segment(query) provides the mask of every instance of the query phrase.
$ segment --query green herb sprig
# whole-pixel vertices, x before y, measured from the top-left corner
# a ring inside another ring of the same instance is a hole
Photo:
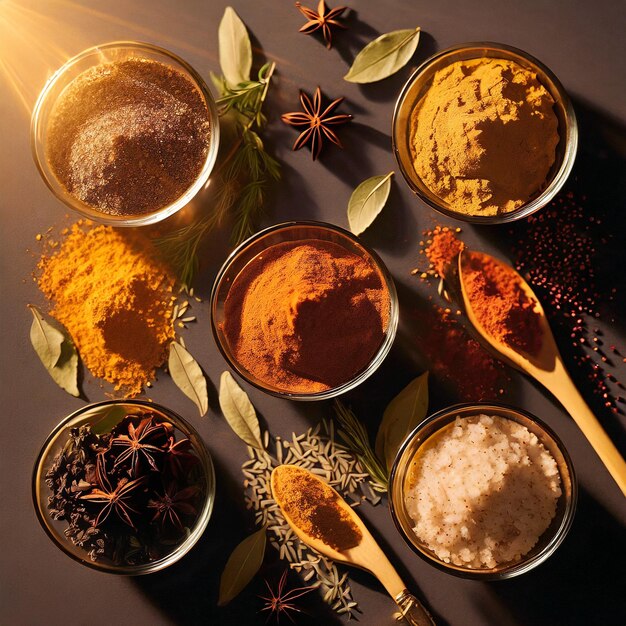
[[[211,78],[220,95],[216,103],[225,127],[231,126],[234,130],[225,155],[219,158],[213,181],[217,190],[211,213],[190,224],[156,239],[155,243],[177,272],[182,285],[189,290],[198,266],[197,251],[206,234],[222,225],[228,215],[233,217],[231,241],[235,245],[255,232],[257,220],[264,206],[269,186],[280,178],[280,164],[266,152],[260,133],[266,126],[268,120],[262,110],[276,65],[272,62],[264,64],[258,72],[256,80],[250,79],[250,42],[246,28],[233,10],[228,6],[219,28],[221,76],[212,74]],[[233,57],[232,50],[239,51]]]
[[[369,475],[373,489],[381,493],[387,492],[388,486],[388,473],[376,455],[370,443],[368,433],[351,409],[347,408],[342,402],[336,400],[333,405],[339,424],[338,432],[350,450],[354,452]]]

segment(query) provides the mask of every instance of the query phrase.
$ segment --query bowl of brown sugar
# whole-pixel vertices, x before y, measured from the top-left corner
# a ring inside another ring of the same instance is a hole
[[[273,226],[255,235],[239,246],[224,263],[215,281],[211,297],[212,328],[218,346],[229,364],[249,383],[271,394],[296,400],[319,400],[331,398],[354,388],[374,372],[382,362],[393,344],[398,322],[398,305],[396,291],[390,274],[377,254],[363,245],[354,235],[336,226],[318,222],[292,222]]]
[[[201,76],[185,61],[169,51],[150,44],[135,42],[113,42],[87,49],[63,65],[47,82],[36,103],[31,120],[31,144],[34,160],[45,183],[60,200],[89,219],[116,226],[137,226],[155,223],[173,214],[187,204],[206,183],[216,160],[219,142],[219,122],[214,100]]]
[[[449,217],[479,224],[497,224],[524,218],[547,204],[561,188],[573,167],[578,141],[576,118],[568,95],[554,74],[536,59],[521,50],[502,44],[490,43],[470,43],[452,47],[434,55],[415,71],[401,91],[394,112],[392,126],[393,150],[404,178],[414,193],[433,208]]]

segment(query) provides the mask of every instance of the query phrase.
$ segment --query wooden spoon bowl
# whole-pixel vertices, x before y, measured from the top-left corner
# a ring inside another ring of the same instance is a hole
[[[487,254],[465,249],[459,254],[458,265],[458,273],[460,293],[467,317],[480,337],[483,343],[511,364],[534,378],[553,394],[573,418],[614,479],[624,495],[626,495],[626,463],[580,394],[566,370],[542,306],[531,288],[521,275],[508,265]],[[526,352],[494,337],[481,322],[468,292],[466,280],[470,267],[470,263],[476,260],[493,263],[516,276],[520,286],[529,300],[534,303],[534,312],[538,317],[541,339],[540,349],[532,354]]]

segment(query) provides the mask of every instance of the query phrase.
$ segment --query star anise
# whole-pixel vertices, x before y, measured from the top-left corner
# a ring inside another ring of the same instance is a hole
[[[79,499],[102,505],[101,509],[93,524],[96,527],[100,526],[109,516],[113,510],[121,520],[133,528],[136,528],[131,517],[132,513],[136,514],[140,513],[132,505],[133,498],[136,494],[136,490],[143,485],[147,478],[145,475],[139,478],[132,480],[121,478],[114,489],[111,483],[107,472],[104,454],[100,453],[97,458],[96,467],[96,486],[88,493],[81,495]]]
[[[193,448],[191,441],[187,438],[183,438],[177,441],[171,435],[168,441],[168,446],[166,450],[166,460],[173,475],[177,477],[181,477],[185,475],[190,467],[198,461],[197,457],[191,452]]]
[[[321,29],[322,34],[327,48],[330,49],[332,45],[332,27],[346,29],[347,27],[337,20],[348,7],[342,6],[328,10],[324,0],[319,0],[317,11],[302,6],[300,2],[296,2],[295,5],[308,20],[298,31],[307,34],[311,34]]]
[[[266,602],[261,611],[269,611],[268,620],[273,614],[279,623],[281,614],[285,614],[289,618],[292,623],[295,623],[289,612],[303,613],[302,609],[296,606],[293,601],[298,598],[310,592],[315,588],[311,586],[293,589],[285,592],[285,588],[288,570],[285,570],[280,579],[276,592],[272,589],[267,580],[265,582],[269,592],[270,596],[260,596],[258,597]]]
[[[304,111],[286,113],[281,116],[282,121],[289,125],[297,127],[307,127],[300,134],[293,146],[293,151],[298,150],[308,143],[311,143],[311,151],[313,160],[318,159],[325,138],[341,148],[343,147],[335,132],[329,126],[339,125],[349,122],[353,116],[349,114],[331,115],[343,101],[343,97],[333,100],[322,112],[322,93],[320,87],[317,87],[312,100],[305,92],[300,91],[300,101]]]
[[[111,439],[111,447],[122,447],[123,451],[118,455],[114,464],[114,468],[130,460],[132,476],[137,476],[141,459],[145,460],[153,470],[159,471],[154,456],[163,453],[163,448],[159,444],[163,443],[165,432],[162,424],[154,422],[152,416],[141,420],[139,424],[135,427],[131,421],[128,425],[128,434],[121,434]]]
[[[198,493],[199,489],[197,486],[189,486],[179,490],[177,483],[170,483],[165,489],[163,495],[160,495],[156,500],[151,499],[148,503],[148,507],[154,509],[155,513],[152,522],[160,521],[163,527],[171,526],[182,532],[185,529],[180,516],[193,516],[197,514],[193,501]]]

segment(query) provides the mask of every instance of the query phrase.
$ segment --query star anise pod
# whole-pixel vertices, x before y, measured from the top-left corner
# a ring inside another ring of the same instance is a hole
[[[171,435],[168,441],[168,446],[166,450],[166,461],[173,475],[177,477],[181,477],[185,475],[191,466],[198,461],[197,457],[192,453],[193,448],[191,441],[187,438],[183,438],[177,441]]]
[[[292,112],[284,114],[280,117],[284,123],[297,127],[307,127],[300,134],[293,146],[293,151],[298,150],[308,143],[311,143],[311,151],[313,160],[317,159],[323,146],[323,140],[327,139],[342,149],[343,147],[336,133],[329,127],[346,123],[352,119],[352,115],[348,114],[331,115],[343,101],[343,97],[334,100],[322,111],[322,93],[320,87],[317,87],[312,100],[305,92],[300,91],[300,101],[304,112]]]
[[[147,478],[145,475],[139,478],[132,480],[121,478],[114,489],[111,483],[106,468],[104,454],[100,453],[97,458],[96,467],[96,486],[88,493],[81,495],[79,499],[101,505],[101,510],[92,525],[99,527],[114,510],[120,519],[134,529],[136,528],[130,515],[140,513],[132,505],[133,499],[136,494],[137,489],[143,485]]]
[[[135,427],[131,421],[128,425],[128,434],[121,434],[111,439],[111,447],[119,447],[123,448],[122,452],[117,456],[114,465],[116,467],[130,460],[132,475],[137,477],[141,460],[145,460],[154,471],[160,471],[154,456],[163,453],[163,448],[159,444],[163,443],[165,431],[162,424],[154,422],[152,416],[141,420],[139,424]]]
[[[270,616],[274,615],[278,623],[283,613],[293,623],[295,623],[289,612],[303,613],[303,611],[292,601],[312,591],[315,588],[311,586],[306,587],[302,587],[285,591],[288,570],[285,570],[280,579],[276,592],[272,588],[267,580],[265,582],[269,592],[270,596],[259,596],[265,603],[261,611],[268,611]]]
[[[182,532],[185,529],[180,516],[195,516],[197,512],[193,502],[199,490],[198,486],[189,486],[179,490],[177,483],[172,482],[165,489],[163,495],[159,495],[157,499],[151,499],[148,503],[148,507],[154,509],[155,513],[152,522],[160,521],[162,527],[166,527],[171,526]]]
[[[346,6],[337,7],[329,10],[325,3],[325,0],[319,0],[317,11],[302,6],[300,2],[296,2],[295,5],[308,20],[298,31],[307,34],[311,34],[321,29],[322,34],[327,48],[330,49],[332,45],[332,27],[346,29],[347,27],[337,20],[347,8]]]

